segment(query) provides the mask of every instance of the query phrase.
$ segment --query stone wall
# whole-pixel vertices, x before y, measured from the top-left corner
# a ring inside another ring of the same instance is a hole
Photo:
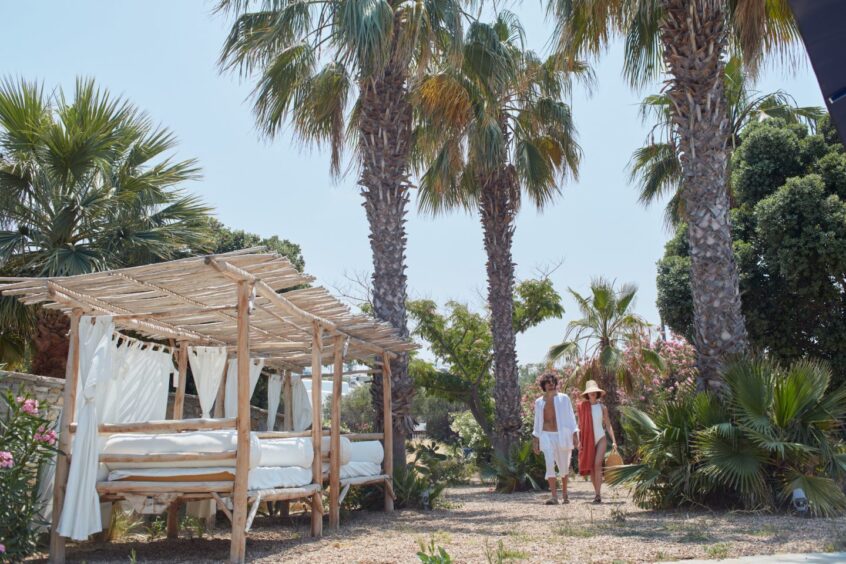
[[[5,371],[0,371],[0,391],[4,396],[10,389],[14,395],[18,395],[25,389],[38,399],[41,407],[48,409],[49,417],[55,421],[63,404],[64,379]],[[198,396],[186,394],[184,405],[184,418],[195,418],[200,417],[201,413]],[[251,407],[251,429],[258,431],[266,430],[267,411],[257,407]],[[283,409],[281,403],[276,420],[276,429],[282,429],[283,417]],[[172,391],[168,400],[167,418],[171,417],[175,395]],[[0,413],[4,410],[5,402],[0,402]]]

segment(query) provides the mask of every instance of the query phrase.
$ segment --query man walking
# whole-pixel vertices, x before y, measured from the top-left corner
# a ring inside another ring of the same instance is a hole
[[[560,474],[562,481],[562,503],[569,503],[568,492],[568,477],[572,450],[578,442],[578,428],[570,398],[566,394],[558,393],[558,379],[554,372],[545,372],[537,382],[544,394],[535,401],[533,437],[533,447],[535,454],[543,452],[546,465],[546,472],[545,476],[548,481],[552,497],[545,504],[554,506],[559,503],[557,493],[557,478]]]

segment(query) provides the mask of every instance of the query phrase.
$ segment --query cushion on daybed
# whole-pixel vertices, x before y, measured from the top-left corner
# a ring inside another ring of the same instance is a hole
[[[109,481],[127,480],[132,481],[175,482],[215,481],[233,480],[235,475],[234,468],[230,467],[210,467],[206,468],[140,468],[116,470],[109,473]],[[249,470],[248,485],[249,490],[255,490],[298,487],[310,484],[312,480],[311,469],[298,467],[256,467]]]
[[[351,462],[367,462],[379,465],[383,462],[384,456],[384,451],[381,441],[356,441],[350,443],[351,452],[349,457]]]
[[[150,434],[135,434],[131,433],[110,435],[101,449],[101,454],[139,454],[202,453],[217,453],[235,450],[237,445],[237,430],[217,430],[215,431],[197,431],[178,433]],[[224,467],[234,467],[236,462],[235,458],[228,460],[163,462],[142,462],[108,463],[109,470],[127,468],[199,468],[211,466]],[[260,464],[261,452],[260,440],[251,433],[250,444],[250,466],[255,467]]]

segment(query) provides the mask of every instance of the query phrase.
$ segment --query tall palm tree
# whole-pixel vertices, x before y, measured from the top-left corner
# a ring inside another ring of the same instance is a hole
[[[514,14],[502,11],[493,24],[471,23],[465,39],[463,52],[458,64],[445,66],[424,78],[414,94],[420,117],[415,133],[416,162],[422,172],[420,187],[420,208],[436,214],[453,208],[478,209],[483,230],[487,262],[488,293],[494,354],[495,449],[499,455],[508,455],[518,438],[521,421],[513,309],[514,273],[512,246],[516,217],[524,194],[540,210],[560,192],[559,182],[569,173],[576,175],[580,157],[570,107],[562,100],[569,86],[570,75],[557,58],[543,60],[523,48],[523,30]],[[573,65],[573,70],[589,77],[589,70],[581,65]]]
[[[581,355],[590,359],[588,365],[591,372],[597,374],[601,386],[606,392],[605,401],[610,411],[616,432],[620,430],[620,420],[618,416],[618,374],[622,375],[621,370],[625,345],[639,337],[647,326],[646,322],[632,311],[637,290],[637,286],[626,284],[615,290],[613,283],[602,278],[591,281],[591,296],[585,296],[572,289],[568,289],[578,304],[582,317],[570,322],[563,341],[549,349],[548,358],[552,362],[562,358],[572,359]],[[615,436],[623,437],[621,433]]]
[[[412,116],[409,88],[414,79],[443,54],[455,53],[461,37],[461,0],[435,0],[413,3],[390,0],[220,0],[217,10],[233,13],[236,18],[222,51],[221,66],[225,69],[236,69],[246,76],[258,75],[254,94],[254,112],[259,129],[273,138],[289,120],[297,137],[307,144],[328,145],[331,152],[331,170],[334,175],[340,174],[344,146],[348,143],[354,148],[364,206],[370,229],[370,239],[373,261],[372,298],[375,317],[391,324],[403,337],[408,335],[406,307],[406,236],[405,225],[410,187],[409,168]],[[405,467],[405,439],[411,428],[410,408],[414,385],[407,373],[408,355],[400,355],[391,365],[395,429],[394,448],[395,468]],[[381,383],[376,379],[372,388],[374,405],[381,406]]]
[[[670,98],[665,94],[647,96],[641,103],[641,116],[644,122],[655,121],[646,144],[635,151],[630,162],[631,180],[637,183],[641,203],[648,205],[665,196],[671,196],[666,209],[665,217],[668,225],[676,226],[682,221],[683,209],[681,192],[683,176],[677,149],[678,144],[672,122]],[[790,123],[803,123],[813,128],[824,112],[820,107],[799,107],[792,96],[781,90],[763,94],[749,89],[750,77],[744,69],[740,57],[732,57],[725,66],[725,89],[727,102],[730,138],[729,148],[731,153],[740,144],[740,132],[750,123],[769,118],[778,118]],[[731,188],[729,184],[728,191],[731,200]]]
[[[729,119],[724,80],[724,65],[729,48],[739,53],[754,75],[763,56],[771,52],[784,53],[798,36],[787,0],[551,0],[550,8],[557,20],[560,51],[573,56],[601,52],[613,36],[625,36],[625,72],[632,84],[642,84],[664,70],[668,75],[666,90],[684,184],[681,194],[684,205],[684,218],[689,227],[691,254],[691,282],[694,306],[694,327],[701,387],[719,386],[719,369],[725,357],[748,349],[748,339],[741,307],[737,268],[733,257],[727,186],[728,147],[730,142]]]
[[[32,82],[5,80],[0,86],[0,268],[6,276],[62,276],[170,259],[207,244],[207,208],[195,197],[183,194],[178,185],[199,175],[194,160],[174,162],[167,155],[177,143],[168,130],[154,127],[149,118],[123,99],[98,88],[92,80],[77,80],[71,99],[60,88],[55,95],[46,93],[43,86]],[[20,307],[5,302],[0,310],[5,328],[14,327],[12,334],[34,338],[35,352],[31,369],[39,374],[63,376],[67,347],[67,321],[54,311],[37,310],[34,318]]]

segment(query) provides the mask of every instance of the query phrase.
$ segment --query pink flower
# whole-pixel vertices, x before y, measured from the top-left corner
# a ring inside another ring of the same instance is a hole
[[[642,401],[646,401],[646,397],[642,395],[640,397],[641,402]]]
[[[52,430],[48,431],[47,432],[43,426],[38,429],[33,438],[38,442],[42,442],[51,445],[55,444],[57,437],[56,433]]]
[[[652,380],[652,384],[658,386],[656,385],[660,385],[660,380],[657,378],[655,378]]]
[[[0,468],[10,468],[14,466],[14,462],[13,457],[11,452],[5,451],[0,451]]]
[[[0,553],[5,553],[6,551],[6,549],[4,544],[0,544]]]
[[[22,407],[22,411],[30,415],[38,415],[38,400],[32,399],[26,399],[23,403]]]

